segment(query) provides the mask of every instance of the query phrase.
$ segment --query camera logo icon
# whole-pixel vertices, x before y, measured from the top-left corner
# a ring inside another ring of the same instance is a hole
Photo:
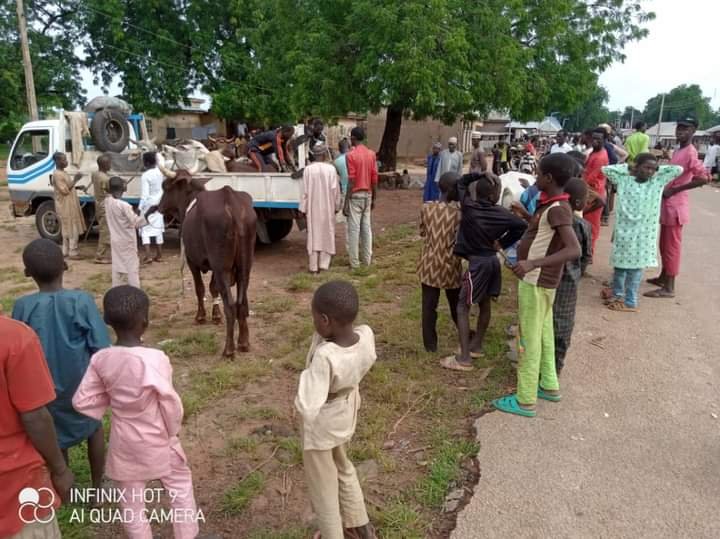
[[[26,487],[21,490],[18,495],[18,500],[19,504],[18,515],[21,521],[26,524],[37,523],[45,524],[51,522],[55,516],[55,511],[53,506],[55,501],[55,494],[52,489],[44,487],[37,489],[30,487]],[[40,513],[46,510],[50,510],[43,518]]]

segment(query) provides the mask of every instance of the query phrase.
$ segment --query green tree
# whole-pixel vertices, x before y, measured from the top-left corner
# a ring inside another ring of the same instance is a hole
[[[620,116],[622,125],[624,126],[626,125],[630,128],[634,128],[634,124],[639,121],[643,119],[642,112],[634,107],[628,106]]]
[[[54,107],[72,108],[84,101],[84,94],[80,82],[80,61],[73,51],[78,39],[76,2],[33,0],[25,3],[26,17],[28,21],[28,33],[38,106],[41,111]],[[0,95],[0,136],[4,141],[12,138],[19,127],[28,118],[23,67],[17,27],[16,5],[14,0],[0,0],[0,84],[2,88]]]
[[[662,121],[671,122],[687,116],[694,116],[698,121],[701,128],[707,128],[712,126],[716,116],[710,105],[710,98],[703,96],[702,90],[698,84],[687,85],[683,84],[674,88],[666,94],[663,110]],[[661,93],[647,101],[643,114],[643,120],[650,125],[655,125],[658,121],[662,99]]]
[[[577,108],[572,115],[568,116],[564,127],[569,131],[574,132],[580,132],[588,128],[597,126],[598,124],[607,122],[610,118],[610,112],[606,106],[606,104],[609,98],[607,90],[602,86],[597,85],[594,89],[590,97],[583,101]]]
[[[530,0],[468,2],[461,0],[406,0],[402,2],[384,2],[377,0],[338,0],[333,3],[272,0],[251,7],[236,0],[231,14],[240,30],[234,39],[238,48],[224,47],[217,63],[221,74],[233,66],[237,85],[214,86],[211,92],[214,99],[227,104],[226,96],[241,93],[263,117],[278,120],[294,115],[320,114],[330,116],[348,112],[387,109],[386,124],[378,157],[389,169],[395,166],[397,144],[403,119],[434,117],[450,122],[460,115],[473,116],[495,109],[509,110],[514,117],[527,118],[540,116],[549,109],[572,115],[580,103],[590,98],[597,83],[597,73],[617,59],[627,41],[645,36],[642,24],[651,16],[634,3],[621,0],[550,0],[540,3]],[[276,81],[281,80],[282,98],[269,101],[262,93],[264,88],[277,88]],[[252,54],[249,62],[238,51],[246,48]]]

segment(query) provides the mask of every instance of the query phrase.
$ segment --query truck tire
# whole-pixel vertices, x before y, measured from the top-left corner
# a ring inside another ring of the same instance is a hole
[[[105,152],[111,152],[120,153],[127,147],[130,135],[126,117],[123,113],[117,110],[103,110],[97,112],[93,118],[90,126],[90,130],[93,142],[97,150]]]
[[[267,231],[271,242],[274,243],[282,240],[291,232],[293,225],[293,220],[289,219],[274,219],[266,222]]]
[[[61,239],[61,230],[60,221],[56,212],[53,200],[46,200],[39,205],[36,211],[36,226],[41,237],[60,243]]]

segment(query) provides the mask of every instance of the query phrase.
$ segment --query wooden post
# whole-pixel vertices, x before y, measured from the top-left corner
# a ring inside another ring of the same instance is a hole
[[[665,94],[662,94],[661,104],[659,114],[658,122],[657,126],[656,145],[659,141],[660,143],[661,127],[662,119],[663,115],[665,98]]]
[[[16,4],[19,32],[22,54],[25,78],[26,94],[29,114],[32,121],[39,120],[35,89],[31,58],[27,33],[27,26],[23,4],[23,0],[16,0]]]

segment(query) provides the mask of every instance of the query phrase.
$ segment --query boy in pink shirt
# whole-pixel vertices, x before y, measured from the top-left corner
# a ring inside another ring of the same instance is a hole
[[[664,188],[660,219],[660,252],[662,263],[662,269],[659,276],[647,281],[660,288],[643,294],[647,297],[656,298],[673,298],[675,294],[675,279],[679,272],[681,253],[683,226],[689,222],[689,190],[701,187],[709,182],[710,178],[698,157],[698,153],[692,141],[699,122],[694,118],[688,117],[677,121],[676,136],[679,146],[674,152],[670,164],[681,166],[684,172]]]
[[[192,475],[178,436],[183,416],[182,403],[172,384],[172,369],[168,358],[163,352],[143,346],[141,338],[148,325],[149,297],[140,289],[126,285],[113,288],[104,296],[105,322],[112,327],[117,336],[116,346],[96,352],[91,359],[89,367],[73,398],[73,405],[77,411],[99,420],[109,406],[111,411],[111,430],[106,465],[106,474],[125,495],[125,501],[120,503],[122,509],[132,516],[122,523],[129,539],[152,539],[152,530],[144,514],[145,506],[142,495],[149,480],[160,479],[165,489],[174,515],[173,522],[175,539],[193,539],[198,535],[197,510],[193,492]]]

